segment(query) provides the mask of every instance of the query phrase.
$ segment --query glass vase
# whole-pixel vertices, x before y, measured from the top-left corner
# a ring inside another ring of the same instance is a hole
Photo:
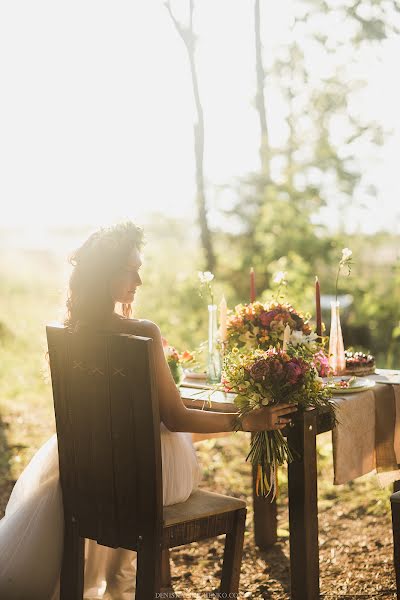
[[[346,365],[345,358],[343,337],[340,320],[340,303],[337,301],[331,301],[331,321],[329,341],[329,363],[334,375],[340,375],[344,373]]]
[[[217,305],[213,304],[208,306],[208,344],[207,367],[207,376],[208,382],[212,384],[219,383],[221,379],[221,358],[218,346],[217,310]]]

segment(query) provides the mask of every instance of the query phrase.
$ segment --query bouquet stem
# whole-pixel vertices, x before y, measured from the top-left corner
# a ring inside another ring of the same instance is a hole
[[[246,460],[251,462],[257,468],[256,487],[256,496],[260,495],[265,498],[271,496],[271,503],[276,496],[277,486],[277,467],[293,461],[293,455],[288,445],[286,440],[280,431],[270,431],[256,432],[252,438],[250,450]]]

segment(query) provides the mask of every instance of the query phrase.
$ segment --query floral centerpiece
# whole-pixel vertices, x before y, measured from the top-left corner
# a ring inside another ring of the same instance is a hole
[[[253,410],[269,405],[283,403],[296,403],[299,408],[327,406],[333,414],[333,406],[329,401],[332,392],[323,383],[318,374],[315,362],[308,351],[302,346],[289,344],[285,352],[280,346],[254,350],[248,353],[243,353],[236,347],[225,357],[222,383],[225,390],[237,394],[234,401],[239,410],[238,429],[241,417]],[[293,461],[293,454],[285,438],[279,430],[256,432],[252,437],[250,452],[247,458],[257,467],[256,494],[275,497],[275,476],[277,466]],[[305,334],[309,336],[307,328]],[[298,320],[293,321],[300,324]]]
[[[317,336],[313,331],[306,316],[296,311],[291,304],[273,301],[269,303],[256,302],[249,304],[241,304],[236,307],[232,314],[228,316],[227,324],[228,344],[228,349],[235,347],[251,350],[257,348],[266,349],[270,346],[283,343],[285,327],[289,325],[291,332],[289,340],[293,345],[303,344],[309,346],[316,343]]]
[[[186,350],[180,354],[176,349],[176,348],[170,345],[167,340],[163,338],[163,344],[164,354],[174,380],[178,387],[182,382],[184,378],[184,368],[194,365],[195,361],[194,355]]]
[[[309,316],[295,310],[293,306],[286,302],[274,301],[267,303],[256,302],[249,304],[240,304],[232,311],[227,320],[227,339],[226,344],[227,350],[232,351],[235,347],[243,353],[248,353],[257,349],[266,350],[272,346],[283,346],[285,337],[285,329],[289,326],[290,332],[286,342],[292,346],[301,348],[317,369],[319,375],[324,378],[330,374],[329,361],[324,349],[324,345],[320,343],[317,334],[313,331],[309,321]]]

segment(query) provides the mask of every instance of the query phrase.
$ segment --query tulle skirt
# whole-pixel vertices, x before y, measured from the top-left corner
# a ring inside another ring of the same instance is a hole
[[[11,494],[4,517],[0,522],[0,600],[59,600],[59,581],[63,544],[63,509],[59,475],[57,439],[55,434],[38,451],[19,478]],[[132,600],[135,588],[136,553],[127,550],[106,548],[91,540],[85,540],[85,600]],[[199,469],[191,439],[191,434],[170,432],[161,423],[161,439],[163,486],[163,502],[165,506],[185,501],[199,483]]]

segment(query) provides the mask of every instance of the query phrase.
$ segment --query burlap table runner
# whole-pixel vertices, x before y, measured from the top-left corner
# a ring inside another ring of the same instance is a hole
[[[400,386],[377,384],[373,389],[355,394],[350,394],[341,398],[336,398],[338,423],[332,432],[334,467],[334,484],[340,484],[345,483],[372,471],[376,471],[381,485],[386,485],[400,478],[400,473],[398,466],[400,459]]]
[[[396,408],[396,395],[395,391],[398,386],[384,385],[375,385],[375,396],[376,402],[375,407],[376,429],[375,447],[376,451],[376,469],[379,481],[382,486],[388,485],[394,481],[400,479],[400,471],[398,468],[398,461],[396,456],[395,443],[397,413],[399,412]]]

